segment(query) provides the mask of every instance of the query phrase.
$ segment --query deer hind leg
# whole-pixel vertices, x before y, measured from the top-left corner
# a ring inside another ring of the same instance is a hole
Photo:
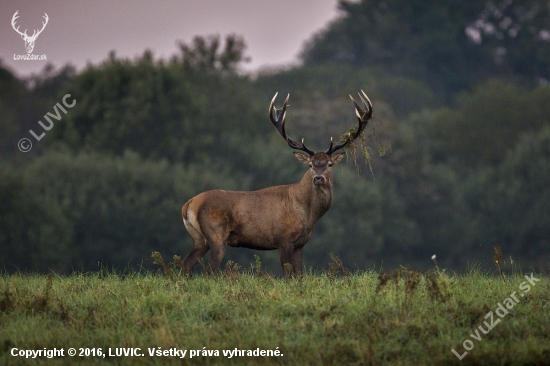
[[[199,260],[199,259],[203,258],[210,249],[211,248],[204,244],[198,244],[200,245],[195,244],[191,250],[184,259],[183,262],[184,273],[188,275],[192,273],[193,269]]]
[[[183,209],[183,221],[186,228],[193,240],[193,247],[184,259],[183,264],[184,272],[188,275],[192,273],[193,269],[199,260],[204,257],[210,248],[204,236],[196,219],[194,212],[188,209],[188,204],[186,204]]]
[[[216,207],[210,207],[207,209],[203,208],[199,214],[199,218],[201,225],[201,232],[209,246],[211,251],[209,261],[209,272],[214,273],[219,273],[221,264],[224,257],[227,245],[227,240],[233,225],[230,213]]]
[[[211,251],[210,254],[208,269],[211,274],[219,273],[221,264],[224,257],[227,245],[227,239],[229,234],[226,228],[225,222],[213,222],[211,221],[206,223],[203,232],[205,239],[208,244]]]
[[[217,242],[219,243],[215,243],[211,246],[212,250],[210,255],[209,264],[209,270],[210,270],[212,274],[216,274],[220,272],[220,269],[221,263],[225,254],[226,248],[226,244],[222,242]]]

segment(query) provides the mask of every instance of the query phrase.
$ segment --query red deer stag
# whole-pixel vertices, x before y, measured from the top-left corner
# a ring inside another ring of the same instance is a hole
[[[296,275],[303,275],[302,258],[304,247],[311,235],[316,223],[331,207],[333,192],[333,179],[332,166],[343,158],[344,152],[336,153],[359,136],[372,116],[372,105],[366,94],[361,90],[360,98],[366,110],[362,110],[350,95],[359,122],[356,131],[349,134],[343,143],[334,144],[331,137],[329,149],[324,152],[315,152],[306,147],[303,138],[300,144],[288,136],[285,131],[285,120],[289,97],[288,95],[281,109],[274,108],[276,93],[269,106],[269,113],[271,121],[291,148],[303,151],[308,155],[297,152],[293,153],[299,161],[309,165],[309,169],[298,183],[271,187],[256,191],[235,191],[213,190],[204,192],[190,199],[182,208],[183,222],[193,240],[193,247],[183,261],[184,271],[189,275],[198,261],[210,250],[209,271],[218,272],[227,246],[249,248],[259,250],[278,250],[284,276],[289,278],[291,271]]]

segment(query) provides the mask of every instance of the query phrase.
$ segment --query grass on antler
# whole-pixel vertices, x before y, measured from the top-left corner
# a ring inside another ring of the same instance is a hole
[[[354,164],[359,173],[360,169],[358,158],[358,151],[360,151],[371,173],[374,177],[371,154],[371,147],[367,145],[373,137],[376,137],[376,143],[378,146],[378,152],[380,157],[384,156],[387,152],[391,152],[391,146],[389,140],[385,134],[379,122],[373,120],[368,124],[372,127],[367,126],[356,139],[352,140],[349,144],[346,145],[345,149],[349,156],[352,156]],[[344,142],[350,135],[353,135],[357,132],[358,126],[350,128],[340,137],[340,143]],[[376,132],[375,124],[382,131],[379,135]]]

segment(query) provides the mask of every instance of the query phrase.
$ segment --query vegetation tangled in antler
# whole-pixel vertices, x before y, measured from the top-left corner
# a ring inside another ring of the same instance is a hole
[[[345,145],[345,149],[353,158],[353,162],[359,171],[358,150],[361,152],[370,171],[374,176],[370,151],[371,150],[368,144],[371,137],[377,137],[378,150],[379,156],[384,156],[389,150],[391,153],[391,147],[390,142],[383,132],[379,135],[376,134],[376,128],[372,122],[368,131],[365,129],[366,125],[357,124],[358,125],[348,129],[345,133],[340,136],[339,142]],[[350,98],[355,105],[357,118],[360,120],[364,119],[367,114],[370,114],[369,118],[380,127],[380,123],[376,122],[372,116],[373,111],[370,109],[363,111],[359,108],[356,102],[350,94]],[[370,103],[369,99],[362,89],[360,94],[358,92],[359,97],[364,104]]]

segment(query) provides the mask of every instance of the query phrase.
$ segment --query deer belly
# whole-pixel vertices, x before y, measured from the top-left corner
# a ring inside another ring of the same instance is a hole
[[[276,228],[272,228],[272,230],[261,230],[261,228],[255,228],[252,226],[248,226],[244,229],[238,228],[229,232],[226,243],[232,247],[241,247],[258,250],[276,250],[282,245],[289,243],[293,244],[296,247],[301,247],[308,241],[312,230],[308,230],[303,227],[296,228],[293,230],[281,230],[281,227]]]
[[[240,247],[258,250],[274,250],[278,248],[276,242],[273,238],[269,238],[263,235],[258,235],[258,233],[255,235],[244,235],[235,231],[231,231],[228,237],[227,241],[227,245],[234,247]]]

